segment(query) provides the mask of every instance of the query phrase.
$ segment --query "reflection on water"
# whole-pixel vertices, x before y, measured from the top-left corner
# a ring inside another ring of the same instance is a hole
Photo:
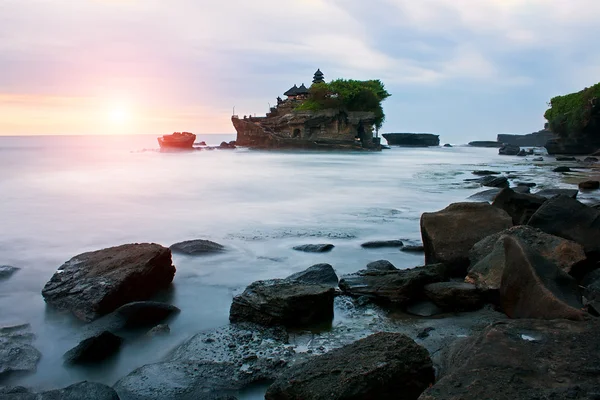
[[[355,272],[376,259],[388,259],[400,269],[422,264],[422,256],[391,249],[362,249],[359,244],[367,240],[403,238],[418,240],[420,213],[444,208],[450,202],[461,201],[481,189],[464,181],[473,169],[511,170],[523,180],[532,180],[544,187],[555,178],[533,163],[496,155],[498,149],[455,148],[407,149],[394,148],[380,153],[279,152],[250,151],[245,149],[159,153],[155,136],[99,136],[90,137],[0,137],[0,221],[0,263],[23,268],[7,281],[0,281],[0,325],[29,322],[38,337],[35,344],[43,354],[37,373],[17,382],[42,388],[63,386],[84,379],[112,384],[120,377],[146,363],[157,361],[184,339],[197,332],[227,324],[231,298],[253,280],[284,277],[319,262],[330,262],[340,274]],[[126,344],[117,357],[98,368],[63,368],[61,355],[80,340],[80,323],[46,308],[40,290],[59,265],[78,253],[130,242],[156,242],[165,245],[193,238],[206,238],[228,246],[227,253],[197,258],[174,255],[177,272],[172,289],[158,295],[183,310],[171,323],[171,335]],[[290,250],[293,246],[308,243],[332,243],[336,246],[331,253],[313,254]],[[230,134],[198,137],[211,145],[234,139]]]

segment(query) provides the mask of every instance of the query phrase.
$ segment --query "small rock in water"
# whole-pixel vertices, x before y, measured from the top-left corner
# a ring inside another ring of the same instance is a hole
[[[586,157],[584,160],[584,162],[589,163],[594,163],[599,161],[600,160],[596,157]]]
[[[402,247],[404,243],[400,240],[382,240],[380,241],[372,241],[361,244],[361,247],[366,248],[374,248],[395,247]]]
[[[556,161],[576,161],[576,158],[574,157],[556,157]]]
[[[176,243],[170,246],[171,251],[175,253],[180,253],[188,255],[200,255],[216,253],[222,252],[226,249],[223,245],[207,240],[198,239],[196,240],[190,240]]]
[[[535,157],[537,158],[533,158],[532,161],[537,162],[545,161],[544,160],[544,158],[542,157]]]
[[[564,166],[559,166],[552,170],[555,172],[569,172],[572,170],[568,167]]]
[[[475,175],[481,176],[492,175],[497,175],[501,173],[499,172],[487,170],[477,170],[472,172]]]
[[[422,339],[424,339],[430,336],[429,333],[434,330],[436,329],[432,327],[427,327],[422,330],[422,331],[418,333],[417,338]]]
[[[170,333],[170,329],[169,325],[165,324],[159,324],[150,330],[146,335],[149,337],[160,336],[164,336],[169,334]]]
[[[15,267],[7,265],[0,265],[0,280],[9,278],[13,274],[20,269]]]
[[[113,355],[120,349],[123,339],[107,331],[105,331],[98,335],[84,340],[78,345],[65,353],[63,357],[66,364],[82,364],[99,362]]]
[[[516,182],[516,185],[519,186],[523,186],[531,188],[537,186],[536,183],[532,182]]]
[[[333,249],[335,245],[331,244],[304,244],[306,245],[301,245],[293,247],[294,250],[306,252],[327,252]]]
[[[382,271],[392,271],[399,270],[392,263],[387,260],[378,260],[367,264],[367,270]]]
[[[446,143],[443,147],[445,147],[449,148],[454,147],[450,144]]]
[[[578,186],[579,186],[579,189],[584,190],[595,190],[600,189],[600,182],[598,181],[589,180],[589,181],[580,182]]]
[[[424,246],[420,245],[407,245],[400,248],[400,251],[406,252],[419,253],[424,253]]]

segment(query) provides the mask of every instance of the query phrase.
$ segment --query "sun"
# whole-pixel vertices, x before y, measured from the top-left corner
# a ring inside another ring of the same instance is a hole
[[[131,118],[131,114],[130,109],[127,104],[123,103],[115,103],[109,107],[108,114],[108,119],[111,124],[118,125],[125,125]]]

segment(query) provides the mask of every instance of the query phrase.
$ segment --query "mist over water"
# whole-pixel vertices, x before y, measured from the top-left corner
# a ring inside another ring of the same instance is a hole
[[[255,280],[284,277],[319,262],[331,263],[341,276],[362,269],[368,262],[385,258],[401,269],[423,264],[422,256],[391,249],[364,250],[359,245],[368,240],[397,238],[420,241],[419,219],[422,212],[438,210],[486,188],[465,181],[476,168],[515,172],[523,181],[536,181],[538,188],[563,186],[544,168],[524,159],[497,156],[497,150],[465,147],[416,149],[396,148],[377,153],[223,150],[160,153],[155,136],[106,136],[38,137],[0,137],[0,263],[22,268],[14,276],[0,283],[0,326],[30,322],[37,337],[35,345],[43,354],[37,373],[11,382],[38,388],[60,387],[85,379],[111,384],[140,365],[158,361],[191,334],[227,324],[231,298]],[[67,368],[62,365],[62,354],[80,341],[82,323],[46,308],[40,291],[61,264],[79,253],[132,242],[155,242],[167,246],[175,242],[197,238],[208,239],[226,245],[229,251],[218,255],[193,258],[173,255],[177,271],[172,288],[156,297],[178,306],[183,311],[170,322],[171,335],[141,340],[125,346],[117,358],[97,368]],[[293,246],[308,243],[332,243],[336,246],[331,253],[311,254],[291,250]],[[234,135],[201,135],[197,138],[213,145],[235,139]]]

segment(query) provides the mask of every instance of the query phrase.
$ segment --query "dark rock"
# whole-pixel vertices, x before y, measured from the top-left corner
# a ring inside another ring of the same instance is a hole
[[[562,320],[545,321],[541,320],[517,320],[515,321],[494,323],[475,336],[458,342],[453,346],[447,357],[450,363],[449,372],[441,377],[434,386],[428,389],[420,396],[419,400],[480,400],[487,399],[502,400],[567,399],[566,392],[577,385],[579,399],[593,399],[592,394],[598,392],[600,368],[597,355],[600,351],[600,321],[578,322]]]
[[[474,284],[478,287],[485,290],[499,290],[505,267],[505,260],[504,237],[509,236],[517,238],[535,251],[542,255],[566,273],[571,273],[574,266],[584,261],[586,257],[582,246],[574,242],[555,236],[547,234],[537,229],[527,226],[517,226],[487,237],[475,244],[469,253],[471,265],[468,270],[466,281]]]
[[[505,252],[505,265],[500,288],[500,300],[503,311],[511,318],[564,319],[581,320],[587,316],[582,310],[583,306],[576,281],[569,275],[560,269],[552,260],[540,253],[533,250],[525,243],[514,237],[508,236],[504,238]]]
[[[519,146],[512,145],[508,144],[504,144],[499,150],[499,155],[518,155],[521,150]]]
[[[294,327],[307,326],[331,321],[333,317],[333,311],[334,289],[329,285],[303,284],[299,282],[287,280],[272,280],[268,281],[257,281],[248,286],[243,293],[234,297],[230,310],[230,322],[241,322],[246,321],[268,326],[279,325]]]
[[[483,299],[480,290],[474,285],[462,282],[439,282],[426,285],[424,289],[426,296],[441,309],[448,311],[466,311],[475,310],[483,306]]]
[[[519,186],[523,186],[531,188],[537,186],[536,183],[532,182],[516,182],[516,185]]]
[[[578,191],[579,190],[571,189],[544,189],[535,193],[535,195],[540,196],[546,197],[547,198],[551,198],[558,195],[564,195],[570,197],[574,199],[577,197]]]
[[[497,141],[501,143],[505,143],[525,147],[543,147],[549,139],[556,137],[553,133],[545,129],[540,131],[527,134],[497,134]]]
[[[416,268],[392,271],[377,271],[363,270],[351,275],[344,276],[340,281],[339,286],[344,293],[356,297],[366,296],[376,301],[404,305],[419,299],[422,295],[423,288],[426,284],[444,281],[448,279],[446,266],[439,264],[416,267]]]
[[[301,245],[293,247],[294,250],[306,252],[314,252],[312,253],[321,252],[327,252],[333,249],[335,245],[331,244],[304,244],[306,245]]]
[[[269,387],[265,396],[265,400],[326,400],[379,399],[410,400],[417,398],[434,380],[434,373],[431,360],[426,349],[418,345],[411,339],[403,334],[393,333],[377,333],[347,346],[337,349],[290,368]]]
[[[13,274],[17,271],[20,269],[12,266],[4,265],[0,265],[0,280],[9,278]]]
[[[528,224],[545,232],[554,235],[573,241],[582,245],[589,258],[593,254],[600,254],[600,211],[591,207],[586,206],[578,201],[566,196],[561,195],[550,199],[541,206],[538,210],[531,218]]]
[[[595,190],[600,189],[600,183],[599,181],[587,180],[589,181],[580,182],[579,185],[578,184],[580,190]]]
[[[527,223],[531,217],[547,199],[545,197],[528,194],[517,193],[510,188],[506,188],[499,193],[494,200],[492,206],[497,207],[507,212],[511,217],[514,225],[522,225]]]
[[[497,175],[501,173],[499,172],[487,170],[477,170],[472,172],[475,175],[482,176],[493,175]]]
[[[418,316],[425,317],[429,317],[437,315],[442,314],[444,311],[432,302],[427,300],[423,301],[418,301],[407,305],[405,309],[407,313]]]
[[[430,332],[436,329],[432,327],[426,327],[428,328],[424,328],[422,331],[417,334],[417,338],[422,339],[424,339],[430,336]]]
[[[439,146],[440,142],[439,139],[439,135],[428,134],[406,133],[387,133],[382,135],[387,141],[389,145],[393,145],[414,147],[418,147]]]
[[[467,199],[472,200],[492,202],[495,198],[502,190],[502,188],[495,188],[479,192],[471,196]],[[530,191],[529,187],[522,186],[518,186],[511,189],[518,193],[529,193]]]
[[[383,240],[381,241],[372,241],[361,244],[362,248],[375,248],[396,247],[401,247],[405,244],[400,240]]]
[[[31,333],[30,324],[25,324],[0,328],[0,380],[10,374],[26,373],[36,371],[37,365],[41,357],[41,353],[36,348],[32,346],[35,336]]]
[[[594,163],[599,161],[600,160],[596,157],[586,157],[584,160],[584,162],[589,163]]]
[[[517,154],[517,156],[524,157],[528,155],[529,153],[523,149],[521,149]]]
[[[34,398],[36,400],[105,400],[119,400],[119,397],[115,391],[115,390],[103,384],[84,381],[69,386],[65,388],[38,393]],[[10,398],[6,400],[14,400]]]
[[[507,178],[503,176],[501,177],[497,177],[489,175],[477,179],[471,180],[469,181],[473,181],[479,183],[484,186],[489,187],[494,187],[501,188],[508,187],[509,183]]]
[[[400,251],[406,252],[419,253],[424,253],[424,246],[420,245],[407,245],[400,248]]]
[[[78,318],[88,322],[113,311],[122,305],[133,301],[144,300],[155,294],[159,290],[168,286],[172,282],[176,269],[172,264],[170,250],[157,244],[129,244],[81,254],[63,264],[44,287],[42,293],[46,302],[60,310],[69,311]]]
[[[146,334],[146,336],[151,337],[168,335],[170,333],[170,329],[169,325],[165,324],[160,324],[149,330]]]
[[[219,253],[224,251],[225,247],[220,244],[207,240],[198,239],[196,240],[190,240],[177,243],[170,246],[171,251],[174,253],[180,253],[188,255],[202,255],[206,254]]]
[[[453,147],[451,144],[445,143],[443,147],[447,147],[448,148]]]
[[[544,161],[544,158],[542,157],[535,157],[537,158],[533,158],[532,161],[535,162],[540,162]]]
[[[236,148],[235,144],[228,143],[223,141],[219,146],[220,149],[234,149]]]
[[[473,245],[485,237],[512,227],[512,219],[505,211],[486,203],[455,203],[440,211],[431,213],[424,213],[421,217],[421,230],[425,252],[425,264],[443,263],[449,266],[453,276],[465,276],[469,261],[468,254]]]
[[[63,358],[66,364],[78,364],[95,363],[106,359],[118,352],[122,343],[123,339],[107,331],[105,331],[98,335],[84,340],[75,347],[64,354]]]
[[[560,162],[571,161],[577,161],[575,157],[556,157],[556,161],[562,161]]]
[[[588,301],[600,301],[600,269],[596,269],[585,276],[581,283],[584,290],[583,294]]]
[[[206,142],[205,141],[201,141],[197,143],[195,143],[195,145],[202,146],[206,146]]]
[[[399,270],[392,263],[387,260],[378,260],[367,264],[367,271],[394,271]]]
[[[587,141],[578,140],[576,141],[572,140],[550,139],[545,145],[549,155],[561,154],[564,155],[588,155],[598,149],[598,147],[592,143],[587,143]]]
[[[499,142],[495,141],[473,141],[468,143],[468,145],[474,147],[495,148],[499,148],[503,146],[503,144]]]
[[[36,400],[38,399],[37,395],[30,390],[26,388],[21,386],[13,387],[0,387],[0,399],[5,400]]]
[[[321,264],[316,264],[303,271],[291,275],[286,278],[288,280],[296,280],[296,281],[308,284],[318,284],[337,287],[338,283],[338,278],[333,268],[330,264],[323,263]]]
[[[569,172],[572,170],[568,167],[564,166],[560,166],[553,169],[553,172]]]

